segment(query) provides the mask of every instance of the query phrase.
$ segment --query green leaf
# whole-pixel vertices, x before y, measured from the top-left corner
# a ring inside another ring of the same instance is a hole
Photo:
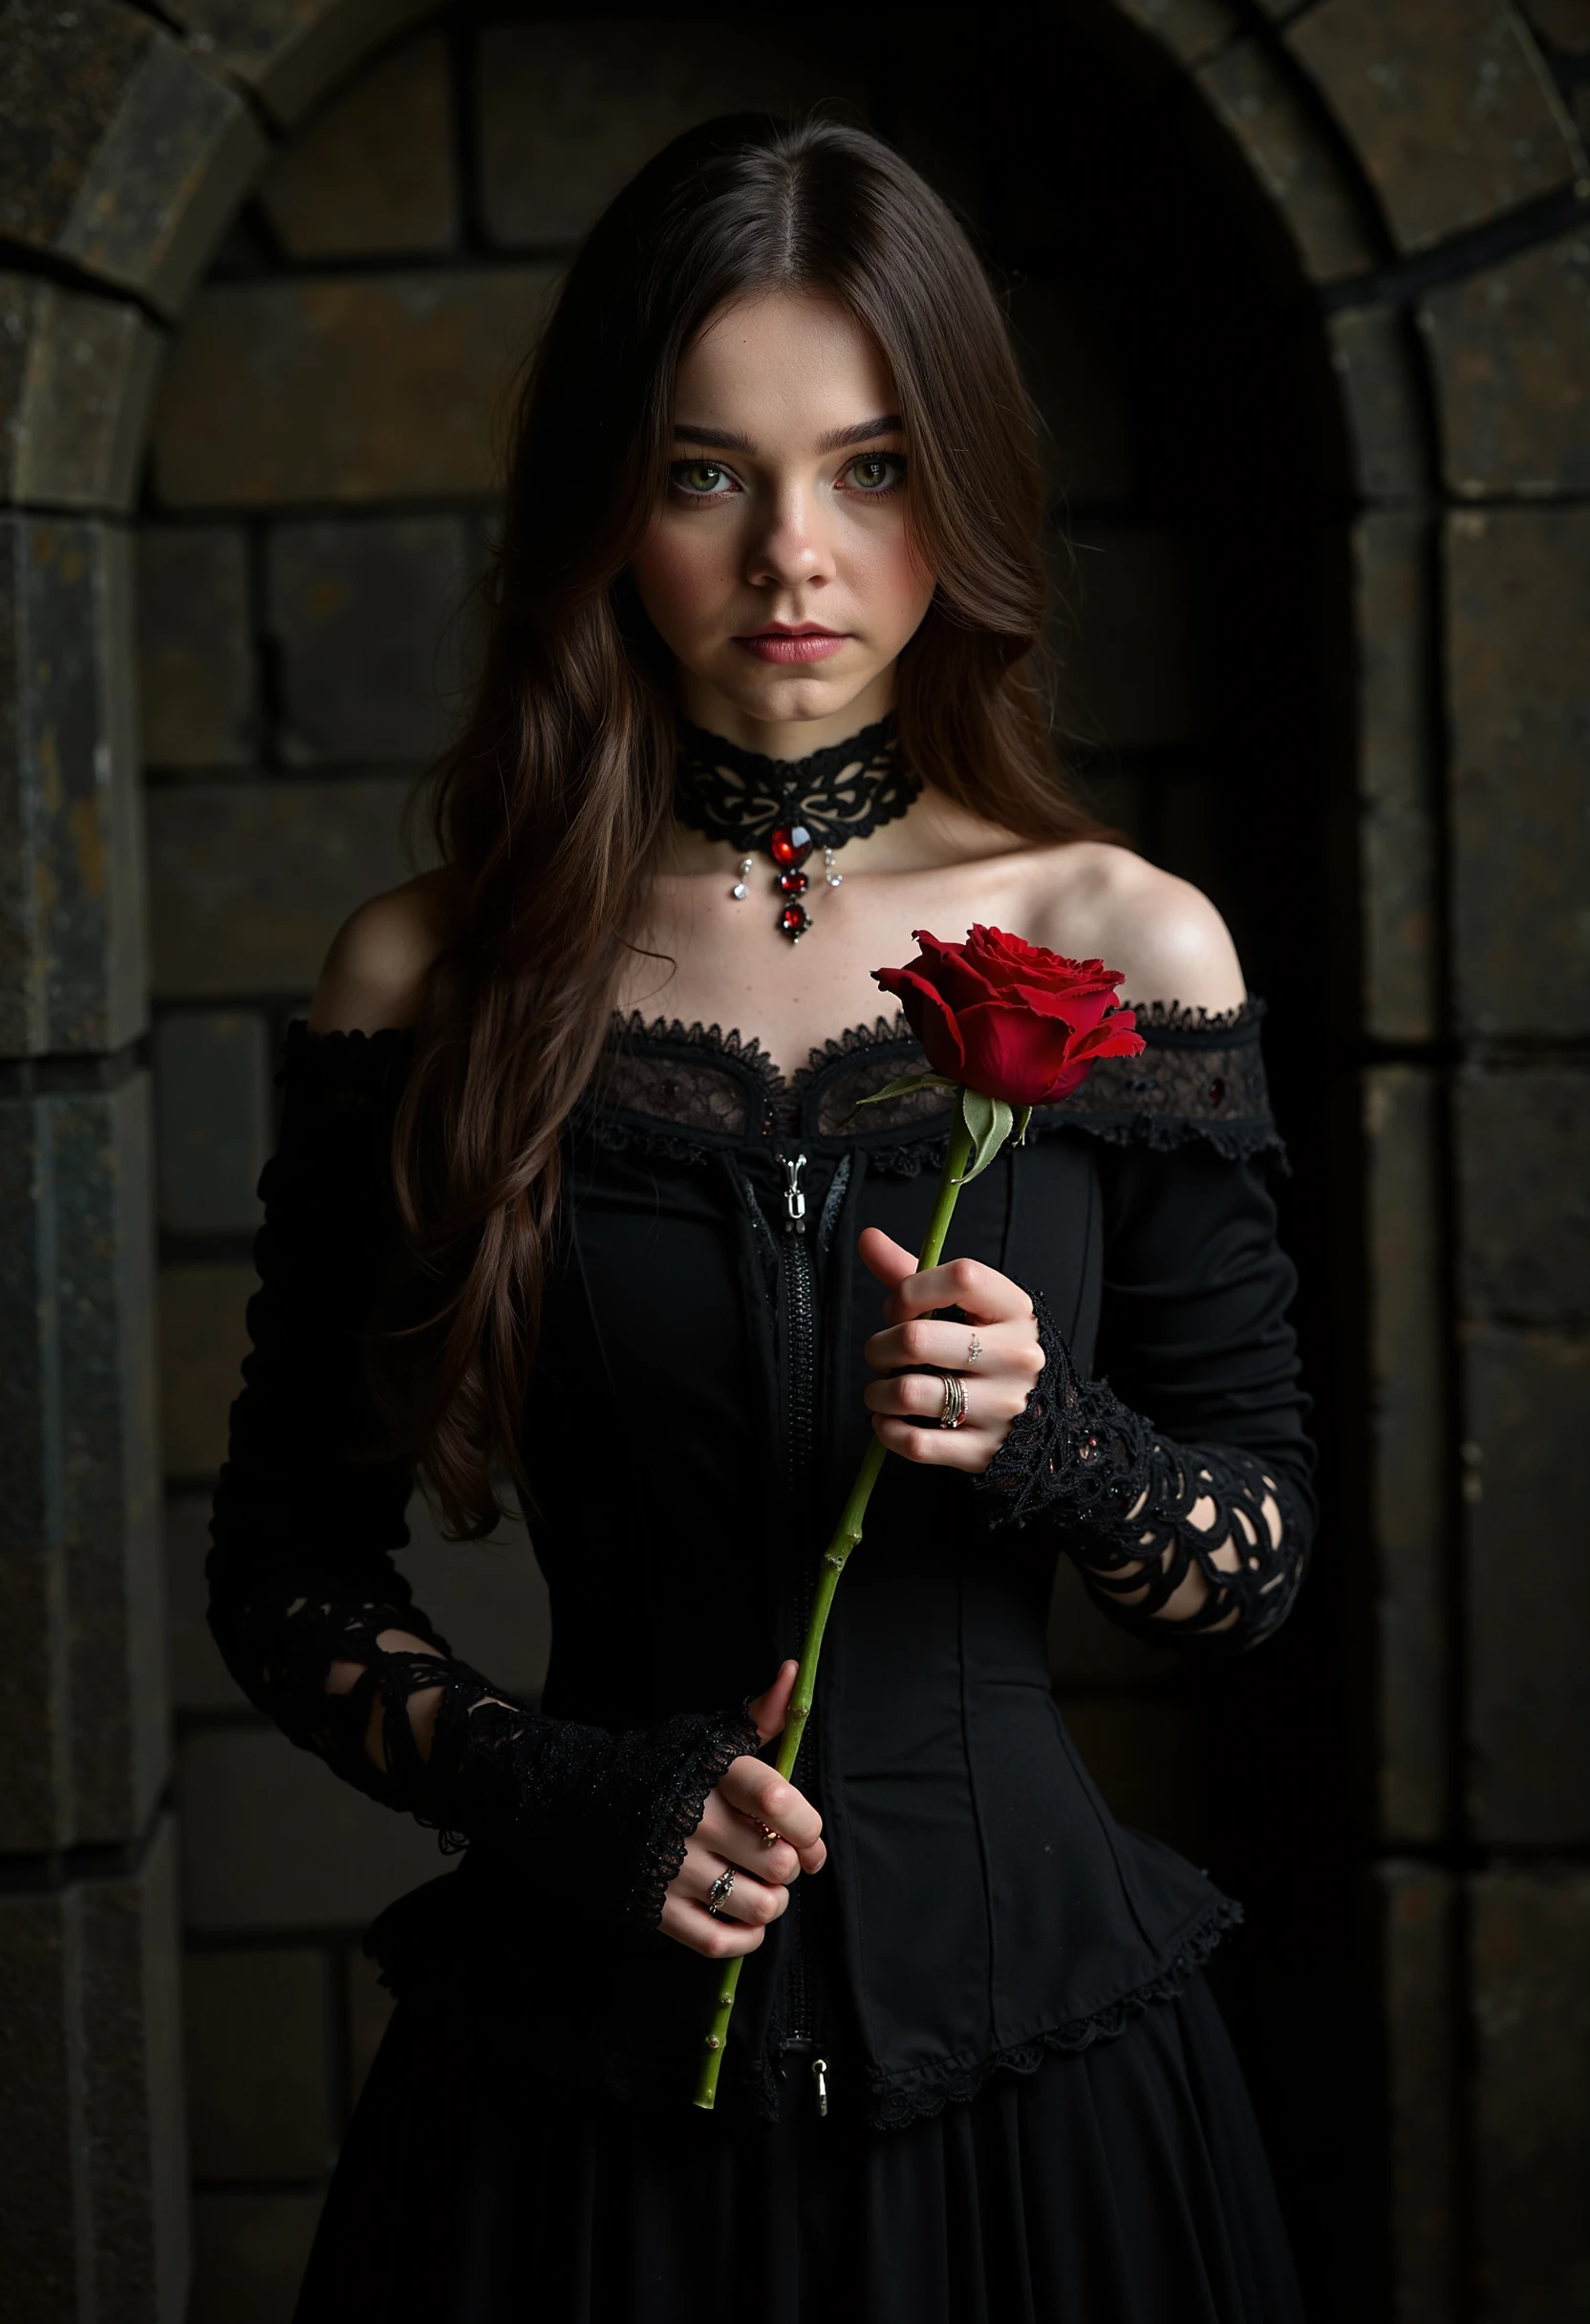
[[[1029,1105],[1016,1109],[1015,1138],[1018,1145],[1024,1145],[1033,1115],[1033,1108]]]
[[[876,1103],[919,1089],[933,1087],[956,1090],[961,1085],[935,1073],[927,1072],[902,1077],[891,1082],[869,1097],[860,1100],[849,1109],[853,1112],[862,1106]]]
[[[961,1094],[961,1116],[974,1146],[970,1164],[963,1173],[961,1183],[969,1183],[989,1167],[1011,1133],[1015,1117],[1009,1103],[965,1087]]]

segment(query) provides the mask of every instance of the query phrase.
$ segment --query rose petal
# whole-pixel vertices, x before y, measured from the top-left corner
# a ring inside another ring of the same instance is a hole
[[[933,1069],[957,1082],[964,1078],[965,1053],[955,1012],[948,1006],[935,985],[912,963],[901,969],[883,969],[872,973],[882,989],[897,998],[910,1025],[923,1046]]]
[[[935,985],[952,1008],[958,1008],[991,997],[996,990],[968,958],[965,947],[942,943],[923,929],[913,933],[920,950],[919,958],[910,965]]]
[[[969,1086],[1016,1106],[1036,1104],[1045,1098],[1067,1066],[1072,1040],[1069,1028],[1059,1021],[1040,1016],[1021,1003],[999,1001],[960,1011],[957,1020],[966,1058],[963,1077]]]

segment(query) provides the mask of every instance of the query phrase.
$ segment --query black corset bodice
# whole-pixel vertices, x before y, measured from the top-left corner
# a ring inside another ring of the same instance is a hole
[[[283,1145],[267,1172],[254,1344],[216,1508],[212,1619],[235,1674],[296,1738],[371,1790],[466,1838],[463,1864],[383,1915],[373,1940],[398,1990],[465,1994],[527,2058],[629,2096],[685,2103],[715,1971],[646,1928],[706,1790],[744,1739],[732,1710],[799,1646],[814,1564],[868,1439],[863,1344],[878,1324],[878,1292],[854,1251],[867,1224],[916,1248],[932,1206],[948,1121],[939,1090],[855,1107],[922,1059],[902,1021],[846,1034],[787,1085],[737,1036],[634,1022],[620,1025],[568,1132],[561,1228],[523,1434],[554,1625],[543,1702],[506,1711],[489,1780],[454,1771],[441,1727],[433,1767],[380,1785],[327,1711],[322,1678],[332,1653],[371,1661],[382,1626],[432,1634],[399,1577],[408,1472],[376,1456],[357,1348],[396,1251],[387,1152],[407,1037],[291,1036]],[[836,2100],[895,2122],[973,2092],[989,2072],[1095,2039],[1186,1976],[1235,1913],[1200,1872],[1110,1818],[1066,1735],[1050,1691],[1043,1640],[1057,1553],[1076,1555],[1105,1612],[1169,1642],[1218,1651],[1250,1644],[1281,1619],[1300,1573],[1311,1514],[1289,1295],[1262,1170],[1276,1151],[1252,1006],[1222,1022],[1150,1010],[1142,1057],[1108,1061],[960,1195],[952,1246],[1019,1280],[1038,1300],[1051,1363],[1005,1464],[981,1480],[890,1461],[834,1607],[814,1717],[796,1779],[823,1811],[830,1861],[745,1969],[720,2103],[772,2110],[789,2044],[818,2039],[834,2057]],[[1200,1494],[1239,1515],[1269,1494],[1283,1508],[1283,1540],[1217,1583],[1202,1628],[1160,1619],[1168,1588],[1130,1588],[1145,1522],[1177,1575],[1206,1554],[1185,1520]],[[594,1833],[623,1874],[612,1917],[570,1912],[569,1883]],[[489,1641],[457,1645],[489,1674]]]

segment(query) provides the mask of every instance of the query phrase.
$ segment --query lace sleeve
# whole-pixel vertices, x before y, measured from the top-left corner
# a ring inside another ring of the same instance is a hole
[[[560,1861],[618,1876],[631,1912],[654,1926],[708,1794],[734,1757],[757,1750],[758,1735],[740,1709],[715,1717],[692,1714],[626,1734],[543,1717],[460,1661],[412,1596],[392,1554],[408,1543],[404,1513],[414,1480],[388,1439],[366,1384],[366,1338],[401,1271],[401,1247],[391,1186],[390,1133],[410,1051],[405,1034],[312,1036],[294,1026],[283,1072],[287,1094],[280,1142],[260,1184],[266,1218],[255,1247],[260,1284],[247,1315],[251,1344],[216,1497],[208,1565],[211,1626],[229,1669],[249,1699],[291,1738],[370,1797],[439,1829],[448,1849],[473,1840],[531,1847],[555,1839]],[[442,1688],[428,1757],[422,1755],[408,1712],[411,1694]],[[395,1629],[427,1642],[431,1651],[385,1651],[380,1638]],[[330,1689],[332,1665],[364,1666],[350,1691]],[[371,1756],[371,1733],[380,1733],[384,1765]]]
[[[981,1481],[994,1523],[1021,1522],[1042,1515],[1081,1567],[1094,1598],[1113,1619],[1157,1642],[1236,1649],[1272,1633],[1287,1614],[1302,1577],[1313,1531],[1312,1461],[1294,1335],[1287,1318],[1297,1278],[1278,1243],[1273,1194],[1263,1166],[1192,1141],[1167,1150],[1145,1141],[1101,1151],[1104,1264],[1095,1378],[1079,1376],[1060,1330],[1035,1299],[1046,1365],[1026,1408]]]
[[[1033,1302],[1045,1363],[1023,1411],[977,1485],[988,1496],[991,1523],[1022,1525],[1041,1514],[1080,1567],[1090,1593],[1114,1619],[1163,1642],[1233,1650],[1256,1644],[1278,1627],[1291,1608],[1306,1564],[1311,1511],[1284,1468],[1230,1446],[1180,1446],[1122,1402],[1105,1382],[1081,1378],[1040,1294]],[[1171,1603],[1194,1570],[1205,1585],[1189,1611]]]

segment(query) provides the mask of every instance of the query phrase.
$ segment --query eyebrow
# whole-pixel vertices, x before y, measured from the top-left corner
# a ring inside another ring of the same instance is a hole
[[[883,435],[903,432],[902,417],[892,414],[872,418],[824,435],[818,441],[817,451],[824,453],[864,444]],[[757,448],[753,441],[741,431],[689,423],[676,423],[673,432],[675,441],[715,449],[731,450],[754,455]]]

